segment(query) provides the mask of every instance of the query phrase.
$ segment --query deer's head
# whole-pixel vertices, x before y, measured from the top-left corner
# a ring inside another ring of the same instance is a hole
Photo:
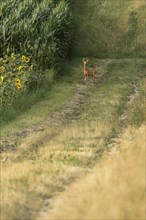
[[[83,58],[82,61],[85,65],[88,63],[89,59],[87,58]]]

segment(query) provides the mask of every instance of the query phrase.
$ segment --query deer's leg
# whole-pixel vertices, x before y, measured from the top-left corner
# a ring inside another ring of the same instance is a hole
[[[87,77],[85,73],[84,76],[84,81],[86,81]]]

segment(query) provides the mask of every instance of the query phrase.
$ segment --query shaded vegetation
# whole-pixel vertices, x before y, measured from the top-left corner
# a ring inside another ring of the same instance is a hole
[[[111,0],[80,0],[78,1],[72,1],[73,14],[74,22],[74,44],[72,48],[72,54],[75,56],[88,56],[101,57],[142,56],[146,55],[146,0],[134,0],[130,1],[124,0],[119,0],[115,1]]]

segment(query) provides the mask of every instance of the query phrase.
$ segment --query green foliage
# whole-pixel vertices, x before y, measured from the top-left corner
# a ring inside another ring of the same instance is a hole
[[[70,9],[68,1],[64,0],[42,0],[44,1],[36,0],[37,1],[31,0],[14,0],[16,1],[8,0],[2,0],[0,7],[0,27],[2,31],[0,38],[0,50],[2,54],[9,48],[10,52],[15,51],[16,53],[21,51],[26,52],[32,55],[37,62],[40,68],[50,68],[54,67],[58,68],[60,63],[67,55],[70,46],[72,31],[72,18]]]
[[[11,56],[5,55],[4,58],[0,58],[0,73],[1,77],[0,82],[0,91],[1,105],[2,107],[10,105],[11,106],[13,105],[14,99],[15,99],[25,92],[33,78],[34,78],[34,72],[33,70],[34,66],[33,62],[31,62],[30,58],[24,55],[21,56],[20,54],[14,55],[16,54],[12,53]]]
[[[81,161],[76,157],[75,156],[71,156],[69,155],[68,157],[64,157],[63,162],[63,163],[68,165],[77,166],[81,165]]]

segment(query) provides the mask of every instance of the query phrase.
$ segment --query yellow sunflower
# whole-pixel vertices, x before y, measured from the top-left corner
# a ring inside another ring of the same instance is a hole
[[[22,55],[22,60],[25,61],[26,57],[25,55]]]
[[[28,57],[26,57],[25,60],[26,63],[29,63],[30,62],[30,58]]]
[[[21,82],[21,80],[20,79],[16,79],[15,83],[18,90],[19,89],[22,87]]]
[[[27,63],[29,63],[30,62],[30,58],[24,55],[23,54],[22,59],[23,61]]]
[[[21,83],[16,85],[17,87],[17,89],[21,89],[22,86]]]
[[[19,71],[21,71],[23,68],[24,67],[20,65],[17,69]]]
[[[13,52],[11,55],[12,60],[13,59],[15,59],[15,54]]]
[[[3,75],[2,77],[1,75],[0,81],[1,85],[3,83],[4,79]]]
[[[15,83],[16,81],[16,84],[21,84],[21,80],[20,79],[16,79]]]

